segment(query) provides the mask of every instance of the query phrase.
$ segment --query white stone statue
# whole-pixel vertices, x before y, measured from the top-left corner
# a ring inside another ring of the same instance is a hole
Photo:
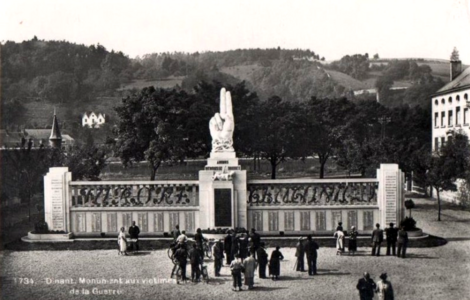
[[[232,107],[232,101],[230,92],[226,91],[225,88],[222,88],[220,94],[220,113],[216,113],[211,119],[209,123],[210,132],[212,139],[212,152],[234,152],[233,143],[234,119]]]

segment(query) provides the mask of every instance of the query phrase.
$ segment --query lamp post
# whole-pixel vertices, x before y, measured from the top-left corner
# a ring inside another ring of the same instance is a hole
[[[378,122],[381,124],[381,135],[382,141],[385,137],[385,128],[386,124],[391,122],[391,117],[390,117],[383,116],[378,118]]]

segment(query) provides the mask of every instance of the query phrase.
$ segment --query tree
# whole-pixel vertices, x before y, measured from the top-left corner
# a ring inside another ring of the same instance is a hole
[[[186,120],[192,116],[189,112],[193,97],[182,91],[158,89],[149,87],[144,89],[139,93],[125,98],[120,106],[116,107],[116,111],[119,118],[117,126],[117,139],[116,150],[125,167],[133,162],[147,161],[150,171],[150,179],[154,180],[158,169],[164,161],[180,161],[186,157],[192,149],[189,142],[190,138]]]
[[[469,167],[470,148],[468,142],[468,137],[460,133],[456,133],[449,137],[447,143],[432,155],[428,153],[428,161],[429,167],[426,176],[427,183],[435,189],[437,195],[438,207],[438,221],[441,221],[441,202],[440,195],[442,191],[456,191],[457,189],[455,182],[458,178],[464,178]]]
[[[379,54],[377,53],[376,54],[375,53],[373,57],[375,60],[379,59]]]
[[[303,147],[318,157],[320,165],[320,178],[324,178],[325,168],[326,163],[340,145],[343,138],[348,134],[345,130],[347,127],[345,121],[351,117],[354,110],[354,104],[346,99],[318,99],[314,97],[305,104],[303,119],[304,127],[306,131],[302,135],[302,143]]]
[[[251,129],[256,136],[255,151],[259,153],[262,158],[270,162],[271,166],[271,178],[275,180],[277,166],[284,161],[287,157],[294,158],[299,156],[299,143],[300,139],[298,135],[300,132],[298,115],[294,109],[294,105],[276,96],[274,96],[265,101],[260,103],[257,109],[258,111],[256,126]]]

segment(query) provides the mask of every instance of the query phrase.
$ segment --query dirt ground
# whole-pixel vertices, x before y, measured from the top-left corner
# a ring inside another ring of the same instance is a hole
[[[116,299],[236,299],[240,298],[255,299],[359,299],[356,284],[364,271],[368,271],[376,282],[380,273],[387,272],[395,292],[395,299],[470,299],[470,235],[468,228],[470,221],[470,212],[461,210],[455,206],[447,205],[443,208],[442,221],[438,222],[435,202],[424,199],[415,199],[416,207],[412,213],[421,228],[427,233],[446,238],[449,242],[444,246],[428,248],[411,248],[407,259],[386,256],[376,257],[369,256],[370,248],[360,248],[357,256],[336,256],[334,248],[320,248],[318,263],[319,275],[310,277],[306,274],[293,271],[295,261],[294,248],[281,248],[285,258],[281,265],[281,279],[277,281],[255,277],[255,290],[237,292],[231,291],[231,280],[229,268],[223,267],[221,277],[213,278],[213,261],[206,260],[212,280],[207,284],[201,283],[196,284],[190,283],[176,285],[174,281],[169,279],[172,266],[164,250],[152,251],[143,251],[140,255],[126,256],[117,256],[117,250],[73,251],[0,251],[1,269],[1,299],[64,299],[68,298],[81,299],[93,298]],[[105,295],[104,292],[121,294]],[[270,248],[268,254],[274,249]]]

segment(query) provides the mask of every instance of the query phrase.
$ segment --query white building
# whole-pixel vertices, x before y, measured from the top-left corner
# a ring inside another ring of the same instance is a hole
[[[88,113],[90,114],[85,113],[83,114],[82,121],[82,127],[86,127],[87,126],[90,128],[98,128],[101,126],[100,125],[104,124],[106,120],[105,118],[105,114],[100,114],[102,113],[96,114],[93,112]]]
[[[432,114],[433,118],[432,133],[432,147],[433,151],[438,150],[446,141],[453,131],[461,131],[470,137],[470,118],[468,104],[470,92],[470,68],[465,69],[462,73],[462,64],[458,57],[458,53],[455,49],[450,62],[450,82],[432,95]]]

